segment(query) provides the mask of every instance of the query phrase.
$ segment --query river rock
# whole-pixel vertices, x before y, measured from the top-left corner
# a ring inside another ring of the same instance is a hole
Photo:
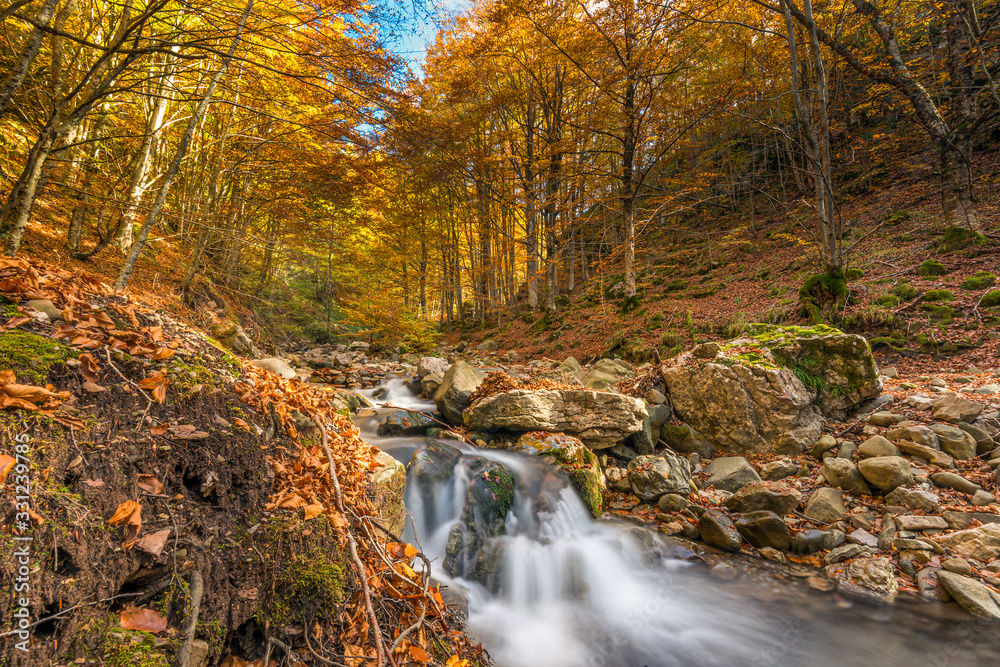
[[[788,549],[791,541],[790,531],[782,518],[772,511],[760,510],[743,514],[736,519],[735,524],[736,529],[750,544],[759,549],[768,547],[783,550]]]
[[[905,440],[937,449],[940,448],[936,434],[928,427],[921,425],[908,426],[908,427],[893,429],[886,433],[886,438],[893,442]]]
[[[483,341],[483,342],[476,346],[476,350],[482,352],[495,352],[500,350],[498,343],[492,339],[487,339]]]
[[[660,430],[659,438],[668,446],[675,451],[685,454],[697,454],[704,459],[711,459],[717,452],[716,448],[703,438],[692,428],[685,424],[678,426],[663,424]]]
[[[676,414],[720,450],[729,453],[775,453],[798,454],[820,436],[821,415],[812,404],[814,396],[788,369],[736,364],[730,365],[711,361],[687,364],[681,362],[663,372]]]
[[[972,437],[976,441],[977,449],[977,454],[982,455],[992,450],[996,445],[992,437],[983,429],[976,425],[965,422],[959,422],[957,426]]]
[[[277,358],[265,358],[252,361],[252,365],[268,371],[285,379],[291,379],[295,377],[295,372],[284,360]]]
[[[907,486],[913,482],[913,474],[908,461],[901,457],[886,456],[864,459],[858,464],[858,468],[866,481],[883,491],[888,492],[900,486]]]
[[[626,442],[637,454],[644,455],[652,454],[655,450],[656,439],[651,418],[647,417],[642,421],[641,428],[629,437]]]
[[[791,541],[790,550],[795,553],[807,555],[823,550],[827,550],[832,549],[844,543],[846,538],[844,532],[837,530],[804,530],[793,536]]]
[[[457,425],[463,425],[463,412],[469,405],[471,395],[487,377],[486,373],[474,368],[460,359],[450,367],[444,376],[440,385],[434,395],[434,401],[442,415],[451,423]]]
[[[824,557],[824,561],[829,565],[845,561],[863,554],[870,554],[870,550],[866,546],[856,543],[850,543],[839,546],[833,549]]]
[[[940,584],[956,601],[961,607],[972,614],[1000,621],[1000,597],[980,582],[967,576],[944,570],[939,572],[937,577]]]
[[[901,415],[887,411],[881,411],[872,414],[869,418],[869,423],[875,426],[880,426],[885,427],[892,426],[904,420]]]
[[[943,488],[947,488],[971,495],[982,488],[978,485],[957,474],[949,472],[936,472],[931,475],[931,481],[937,486]]]
[[[648,502],[654,502],[667,493],[690,493],[690,470],[686,460],[668,451],[664,451],[655,456],[638,456],[628,464],[628,480],[633,493],[642,500]]]
[[[213,325],[211,329],[212,336],[227,348],[241,355],[253,358],[259,358],[261,354],[249,337],[239,325],[235,323]]]
[[[417,361],[416,372],[417,377],[420,379],[432,374],[436,374],[443,377],[447,372],[450,366],[449,362],[446,359],[438,357],[422,357]]]
[[[932,465],[943,468],[948,468],[954,466],[954,460],[949,454],[934,448],[905,440],[901,440],[896,443],[898,447],[903,453],[925,459]]]
[[[460,519],[452,528],[449,535],[443,567],[444,571],[454,576],[466,576],[475,574],[481,550],[490,540],[500,537],[504,533],[506,518],[513,502],[515,480],[513,474],[501,463],[477,457],[466,462],[470,481],[466,494]]]
[[[934,536],[936,541],[943,546],[949,548],[955,555],[967,558],[973,558],[988,561],[1000,555],[1000,523],[991,523],[974,528],[958,531],[953,533]]]
[[[895,520],[900,529],[912,531],[937,530],[943,530],[949,527],[945,519],[939,516],[931,515],[903,515],[895,517]]]
[[[371,481],[374,487],[373,498],[373,504],[376,515],[380,522],[395,534],[400,534],[405,526],[407,514],[404,500],[407,476],[405,467],[389,454],[380,451],[375,456],[377,467],[371,471]]]
[[[557,366],[557,370],[572,375],[577,376],[582,373],[582,367],[578,360],[574,357],[571,356],[567,358]]]
[[[741,538],[732,521],[724,514],[718,510],[708,509],[702,515],[698,524],[698,528],[701,539],[707,544],[726,551],[739,552],[741,545]]]
[[[911,509],[920,510],[927,512],[933,512],[939,503],[938,497],[933,492],[916,489],[909,489],[902,487],[898,487],[885,496],[885,501],[887,505],[903,506]]]
[[[855,465],[849,460],[842,458],[827,458],[819,472],[830,485],[841,489],[854,496],[871,495],[871,491]]]
[[[593,366],[583,377],[581,381],[586,388],[598,391],[604,391],[608,390],[623,377],[628,374],[628,370],[618,362],[610,359],[600,359]]]
[[[813,491],[807,503],[803,515],[819,523],[830,524],[839,520],[848,512],[842,501],[842,494],[839,490],[828,487],[819,487]]]
[[[435,394],[443,381],[443,375],[432,373],[425,376],[420,380],[421,395],[426,398],[433,400]]]
[[[765,463],[760,466],[760,475],[762,479],[771,481],[783,479],[795,475],[802,465],[792,459],[779,459],[777,460]]]
[[[957,395],[948,395],[936,400],[932,405],[932,415],[934,419],[953,423],[974,421],[983,410],[983,404],[963,398]]]
[[[436,425],[435,421],[423,413],[400,410],[394,410],[378,425],[377,434],[384,437],[407,436],[417,436],[425,434],[428,429]]]
[[[832,566],[831,575],[838,579],[842,592],[858,594],[864,597],[874,597],[890,602],[895,599],[898,589],[894,568],[890,559],[882,557],[867,559],[856,559],[847,564],[842,570],[838,571],[842,566]]]
[[[684,495],[668,493],[660,497],[657,503],[658,509],[663,512],[677,512],[683,510],[689,506],[690,502]]]
[[[900,452],[894,444],[883,436],[876,435],[863,442],[857,449],[860,458],[871,458],[881,456],[898,456]]]
[[[974,437],[959,428],[945,424],[934,424],[929,427],[937,436],[941,450],[958,460],[965,460],[976,456],[977,450],[977,444]]]
[[[974,507],[983,507],[993,503],[997,500],[994,495],[984,490],[979,489],[975,492],[970,502]]]
[[[517,432],[536,431],[563,432],[580,438],[590,449],[610,448],[642,428],[643,420],[648,417],[643,400],[619,394],[582,390],[547,390],[539,391],[515,390],[510,392],[482,399],[465,411],[464,418],[465,426],[471,429],[493,431],[500,430]]]
[[[706,484],[725,491],[734,492],[751,482],[760,480],[758,473],[744,457],[723,457],[712,460],[706,468],[705,473],[709,475]]]
[[[729,498],[725,502],[725,506],[731,510],[741,513],[759,511],[770,511],[780,516],[784,516],[801,503],[802,494],[796,489],[784,483],[771,481],[752,481],[739,489]]]

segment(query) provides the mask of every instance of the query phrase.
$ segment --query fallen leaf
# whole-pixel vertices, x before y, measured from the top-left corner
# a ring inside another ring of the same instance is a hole
[[[144,474],[139,474],[137,484],[139,488],[151,494],[160,495],[164,493],[164,486],[154,475]]]
[[[160,555],[171,533],[171,529],[165,529],[160,531],[150,534],[138,540],[134,545],[139,549],[155,557]]]
[[[445,664],[446,667],[469,667],[470,664],[468,660],[464,659],[460,659],[457,655],[452,655]]]
[[[304,515],[303,517],[305,521],[311,520],[322,514],[323,510],[323,505],[316,503],[305,506],[303,509],[304,511]]]
[[[114,525],[125,524],[125,533],[124,537],[125,545],[129,546],[136,536],[142,525],[141,514],[141,506],[135,501],[128,500],[121,503],[114,514],[109,521],[109,525]]]
[[[153,399],[158,403],[162,405],[165,401],[167,388],[169,384],[169,380],[165,374],[154,374],[149,377],[142,379],[138,384],[139,387],[152,390]]]
[[[83,383],[82,387],[86,392],[91,393],[98,393],[103,392],[108,390],[106,388],[91,381],[88,380]]]
[[[249,425],[243,420],[239,418],[234,418],[233,423],[245,430],[249,431],[250,429]]]
[[[104,481],[99,479],[93,480],[88,479],[82,481],[90,487],[95,488],[101,487],[105,485]]]
[[[4,483],[10,471],[16,462],[15,458],[5,454],[0,456],[0,486]]]
[[[87,381],[96,383],[100,367],[96,359],[90,353],[84,353],[77,358],[80,362],[79,370]]]
[[[155,634],[166,631],[167,625],[167,621],[165,617],[159,613],[153,610],[145,608],[136,608],[122,610],[119,614],[121,625],[123,629],[149,632]]]
[[[163,360],[168,359],[174,356],[175,351],[169,348],[165,347],[161,347],[156,349],[156,350],[152,357],[153,360]]]
[[[153,435],[163,435],[167,433],[170,427],[166,424],[161,424],[150,428],[150,433]]]
[[[413,645],[408,648],[408,652],[412,659],[421,663],[427,663],[432,661],[432,656],[422,647],[417,645]]]
[[[219,667],[247,667],[248,663],[245,659],[233,655],[229,655],[221,662]]]

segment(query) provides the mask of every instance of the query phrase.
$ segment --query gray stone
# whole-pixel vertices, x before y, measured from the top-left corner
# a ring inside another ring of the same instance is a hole
[[[284,360],[277,358],[267,358],[252,361],[251,364],[257,367],[268,371],[285,379],[291,379],[295,377],[295,372]]]
[[[432,374],[436,374],[443,377],[447,372],[450,366],[449,362],[445,359],[438,357],[422,357],[417,361],[416,374],[418,378],[422,379],[427,376]]]
[[[420,381],[421,391],[421,396],[432,400],[443,379],[443,375],[433,373],[423,377]]]
[[[931,429],[925,426],[919,425],[899,428],[890,431],[885,435],[890,441],[895,442],[902,440],[908,441],[934,448],[939,450],[939,446],[937,437]]]
[[[983,410],[983,404],[963,398],[956,395],[949,395],[936,400],[932,406],[932,415],[934,419],[953,423],[974,421]]]
[[[806,530],[800,532],[792,537],[790,548],[794,553],[809,555],[818,551],[832,549],[844,543],[846,538],[844,532],[837,530]]]
[[[670,493],[688,493],[690,489],[690,470],[686,460],[668,451],[664,451],[655,456],[638,456],[629,463],[627,471],[628,482],[633,493],[645,502],[654,502],[664,495]]]
[[[899,449],[894,445],[888,439],[878,435],[874,435],[858,447],[858,453],[861,458],[871,458],[881,456],[899,456]]]
[[[886,601],[893,601],[898,591],[898,587],[892,562],[888,558],[882,557],[868,559],[856,559],[852,561],[840,572],[835,570],[833,574],[839,580],[841,592],[860,594],[864,596],[873,596]]]
[[[970,564],[965,559],[959,558],[952,558],[942,561],[942,568],[946,571],[965,576],[974,576],[974,571]]]
[[[947,529],[948,525],[943,517],[932,515],[923,516],[919,515],[902,515],[895,518],[896,523],[902,530],[921,531],[930,529],[935,530],[940,530]]]
[[[993,503],[997,500],[992,493],[980,489],[975,492],[970,502],[973,506],[980,507],[986,506]]]
[[[464,426],[474,430],[526,432],[531,431],[561,432],[578,437],[590,448],[597,449],[612,447],[642,428],[644,419],[648,417],[643,400],[620,394],[583,390],[537,391],[516,390],[482,399],[464,412]],[[435,397],[442,395],[444,384]]]
[[[482,352],[494,352],[500,349],[498,344],[492,339],[487,339],[483,341],[483,342],[476,346],[476,350]]]
[[[910,406],[920,411],[931,410],[934,399],[922,394],[914,394],[916,395],[911,395],[906,398],[906,403]]]
[[[471,395],[487,377],[486,373],[474,368],[464,361],[459,360],[451,366],[443,377],[440,385],[434,395],[434,401],[442,415],[451,423],[457,425],[463,425],[463,411],[469,406]]]
[[[659,510],[665,512],[677,512],[686,508],[691,504],[684,495],[669,493],[660,497],[657,504]]]
[[[965,460],[976,456],[977,448],[976,440],[970,434],[959,428],[945,424],[934,424],[929,427],[937,436],[941,450],[959,460]]]
[[[976,453],[979,455],[984,455],[996,447],[996,444],[992,437],[984,430],[976,425],[965,422],[959,422],[957,426],[973,438],[976,442]]]
[[[736,529],[750,544],[759,549],[768,547],[785,551],[790,546],[791,538],[790,531],[782,518],[774,512],[763,510],[743,514],[736,519],[735,524]]]
[[[871,491],[867,484],[855,465],[849,460],[841,458],[831,458],[826,460],[819,472],[830,485],[841,489],[854,496],[871,495]]]
[[[922,458],[931,464],[943,468],[948,468],[954,466],[954,461],[950,455],[942,451],[927,446],[904,440],[901,440],[896,443],[899,449],[906,454]]]
[[[578,360],[574,357],[571,356],[567,358],[558,366],[558,370],[574,375],[582,373],[582,368]]]
[[[801,503],[802,495],[798,490],[782,482],[768,481],[751,481],[735,492],[724,504],[728,509],[741,513],[759,511],[770,511],[780,516],[784,516]]]
[[[666,397],[662,393],[655,389],[651,389],[645,393],[644,400],[645,398],[646,402],[652,405],[660,405],[666,403]]]
[[[726,551],[739,552],[741,545],[741,538],[732,521],[724,514],[717,510],[709,509],[704,512],[699,521],[698,528],[701,539],[707,544]]]
[[[417,412],[416,413],[402,410],[394,410],[379,425],[377,430],[378,436],[417,436],[425,434],[429,428],[436,426],[436,422],[427,415]]]
[[[647,406],[647,412],[657,433],[659,433],[660,429],[672,418],[672,414],[668,405],[664,404]]]
[[[971,495],[982,488],[978,485],[957,474],[949,472],[937,472],[931,474],[931,481],[938,487],[951,489]]]
[[[1000,607],[989,589],[982,583],[972,578],[944,570],[938,573],[938,580],[940,584],[956,601],[961,607],[972,614],[1000,621]]]
[[[859,544],[874,549],[878,548],[878,539],[873,535],[863,528],[859,528],[847,535],[847,541],[855,544]]]
[[[189,667],[205,667],[209,664],[210,650],[210,645],[205,640],[197,639],[191,640],[191,650],[188,663]]]
[[[863,554],[870,554],[870,550],[863,545],[855,543],[851,543],[842,545],[833,549],[824,557],[824,561],[829,565],[845,561]]]
[[[882,411],[870,415],[869,422],[873,425],[886,427],[894,425],[904,420],[902,416],[888,411]]]
[[[727,491],[734,492],[750,482],[760,480],[758,473],[744,457],[723,457],[712,460],[706,468],[704,472],[710,476],[705,484]]]
[[[591,369],[581,379],[582,384],[587,388],[598,391],[604,391],[609,389],[623,377],[627,375],[629,371],[620,364],[613,360],[607,359],[601,359],[596,362]]]
[[[1000,515],[991,513],[977,512],[943,511],[940,513],[952,529],[961,530],[969,528],[973,520],[976,520],[983,524],[1000,523]]]
[[[983,560],[990,560],[1000,555],[1000,523],[990,523],[978,527],[936,536],[936,541],[943,546],[951,550],[955,555],[967,558],[973,558]]]
[[[1000,394],[1000,384],[987,384],[979,386],[975,389],[974,393],[980,395],[993,395]]]
[[[894,367],[887,367],[882,369],[881,374],[885,377],[890,379],[894,379],[898,377],[898,370]]]
[[[460,519],[451,529],[442,566],[444,571],[454,576],[473,576],[478,568],[478,557],[489,553],[484,547],[493,540],[503,535],[508,514],[512,504],[515,479],[510,470],[498,462],[476,457],[466,461],[470,482],[465,497]]]
[[[908,461],[901,457],[886,456],[864,459],[858,464],[858,468],[865,480],[879,489],[888,492],[900,486],[907,486],[913,482],[913,474]]]
[[[814,490],[807,503],[803,513],[808,518],[823,524],[831,524],[841,519],[848,512],[842,501],[842,493],[836,489],[828,487],[820,487]]]
[[[850,460],[857,449],[857,446],[854,442],[846,441],[841,444],[840,450],[837,455],[837,458]]]
[[[896,505],[926,512],[933,512],[939,503],[938,497],[933,492],[917,489],[908,489],[903,487],[899,487],[886,495],[885,499],[886,505]]]
[[[631,435],[627,440],[627,444],[639,454],[644,455],[653,454],[656,442],[653,430],[652,420],[648,417],[643,420],[641,429]]]
[[[944,388],[948,386],[947,385],[946,381],[940,378],[932,378],[928,384],[932,387]]]
[[[760,465],[760,475],[762,479],[771,481],[785,478],[796,474],[800,467],[799,463],[790,459],[780,459]]]
[[[34,299],[25,301],[23,305],[45,314],[51,322],[61,321],[62,317],[62,311],[54,305],[52,301],[45,299]]]
[[[606,450],[615,456],[627,462],[629,462],[636,458],[639,454],[631,448],[623,444],[620,444]]]

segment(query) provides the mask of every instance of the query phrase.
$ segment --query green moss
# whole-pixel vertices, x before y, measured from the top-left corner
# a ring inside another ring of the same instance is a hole
[[[854,281],[864,277],[865,274],[864,270],[857,268],[851,268],[847,270],[845,275],[848,281]]]
[[[943,325],[951,324],[956,313],[955,309],[949,306],[933,304],[923,304],[922,309],[930,315],[931,319],[939,322]]]
[[[949,252],[961,249],[984,242],[987,238],[980,233],[964,227],[955,226],[951,226],[944,229],[940,250],[945,252]]]
[[[67,360],[77,358],[80,352],[68,346],[48,338],[34,334],[16,330],[0,331],[0,370],[14,370],[19,382],[26,384],[43,385],[54,367],[64,364]]]
[[[664,291],[668,293],[682,290],[688,287],[689,284],[688,281],[681,279],[675,279],[668,283]]]
[[[99,655],[100,663],[108,667],[168,667],[170,662],[162,651],[157,648],[155,636],[147,632],[121,629],[118,615],[112,614],[96,622],[96,628],[91,621],[81,628],[80,634],[98,638],[96,642],[78,642],[82,645],[94,647]]]
[[[980,302],[980,306],[986,308],[994,307],[1000,305],[1000,290],[992,290],[984,295]]]
[[[903,300],[910,300],[918,296],[920,292],[916,288],[904,281],[900,281],[895,285],[891,291],[892,294]]]
[[[933,259],[927,259],[918,268],[917,275],[924,277],[941,276],[947,274],[947,270],[940,261]]]
[[[988,271],[980,271],[975,274],[967,278],[959,284],[961,288],[967,290],[979,290],[994,286],[997,281],[996,275]]]
[[[904,334],[900,332],[894,332],[889,336],[869,338],[869,342],[873,349],[881,347],[887,347],[898,352],[904,351],[907,347],[908,342]]]
[[[892,308],[898,306],[901,302],[900,297],[893,295],[889,294],[881,297],[876,301],[880,306]]]
[[[594,518],[599,517],[603,510],[603,498],[601,492],[600,486],[594,473],[588,470],[576,469],[569,469],[568,472],[571,484],[591,513]]]
[[[320,613],[335,614],[337,605],[344,601],[345,569],[336,551],[322,551],[315,545],[308,552],[295,555],[289,563],[277,573],[274,586],[274,595],[268,600],[265,613],[272,626],[282,627],[292,623],[301,623]]]
[[[954,296],[951,291],[942,289],[940,290],[928,290],[924,295],[925,301],[931,302],[946,301],[953,300]]]
[[[815,325],[825,323],[824,310],[831,314],[836,313],[848,295],[847,278],[841,270],[834,270],[827,273],[813,275],[806,279],[799,291],[799,300],[804,312]]]

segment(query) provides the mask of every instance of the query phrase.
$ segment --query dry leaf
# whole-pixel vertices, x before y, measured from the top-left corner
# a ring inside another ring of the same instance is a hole
[[[221,662],[219,667],[247,667],[248,663],[246,660],[240,657],[232,655],[229,655]]]
[[[153,435],[163,435],[167,433],[170,427],[166,424],[159,424],[161,425],[154,426],[150,428],[150,433]]]
[[[122,629],[135,630],[149,632],[155,634],[166,631],[167,625],[167,621],[165,617],[159,613],[153,610],[145,608],[137,609],[133,608],[124,610],[119,613]]]
[[[155,557],[160,555],[171,533],[171,529],[168,528],[148,535],[135,542],[135,547]]]
[[[408,652],[412,659],[421,663],[427,663],[432,661],[432,656],[422,647],[417,645],[413,645],[408,648]]]
[[[304,511],[304,515],[303,517],[305,521],[311,520],[322,514],[323,510],[323,505],[316,503],[305,506],[303,509]]]
[[[165,347],[158,347],[152,357],[153,360],[163,360],[168,359],[174,356],[175,351],[169,348]]]
[[[141,515],[141,507],[138,502],[129,500],[121,503],[112,517],[108,521],[110,525],[114,525],[125,524],[125,542],[127,546],[136,536],[142,524]]]
[[[154,475],[146,474],[139,474],[137,484],[139,488],[149,493],[157,495],[162,495],[164,492],[164,486]]]
[[[91,393],[98,393],[106,391],[106,388],[89,380],[88,380],[83,383],[82,387],[86,392]]]
[[[249,431],[250,429],[249,425],[243,420],[239,418],[233,418],[233,423],[245,430]]]
[[[0,486],[4,483],[10,471],[16,463],[16,459],[8,455],[0,455]]]
[[[452,655],[445,664],[448,667],[469,667],[470,664],[468,660],[462,659],[455,655]]]
[[[104,481],[99,479],[93,480],[88,479],[82,481],[90,487],[95,488],[101,487],[105,485]]]
[[[78,359],[80,363],[79,369],[81,373],[87,381],[96,383],[100,367],[96,359],[89,353],[79,355]]]
[[[169,385],[169,380],[165,374],[154,374],[149,377],[142,379],[137,385],[144,389],[151,389],[153,398],[157,403],[162,404],[165,402],[167,386]]]
[[[362,667],[369,656],[366,648],[361,646],[349,645],[344,645],[345,664],[349,667]]]

